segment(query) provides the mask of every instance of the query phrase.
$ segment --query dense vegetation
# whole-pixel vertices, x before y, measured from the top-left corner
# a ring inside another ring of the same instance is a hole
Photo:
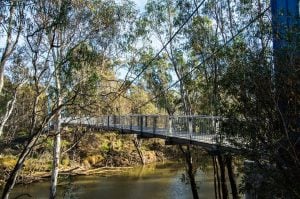
[[[299,43],[298,26],[291,27],[283,39],[289,44],[276,52],[272,50],[272,41],[276,36],[272,28],[270,2],[258,0],[208,0],[204,1],[196,0],[149,0],[144,8],[140,10],[132,1],[94,0],[2,0],[0,4],[0,119],[0,159],[1,175],[6,179],[2,197],[7,198],[21,172],[42,171],[51,171],[51,185],[50,198],[55,198],[58,172],[73,160],[80,166],[103,166],[110,151],[117,156],[130,144],[117,144],[117,150],[111,150],[116,141],[104,137],[94,140],[101,149],[93,148],[82,150],[80,143],[88,141],[90,135],[83,129],[67,129],[62,127],[60,119],[64,116],[96,116],[108,114],[152,114],[219,115],[226,118],[221,131],[232,137],[232,143],[243,149],[239,155],[254,161],[254,168],[250,171],[261,179],[253,188],[260,198],[300,198],[300,171],[299,116],[300,96]],[[123,154],[115,161],[126,161],[121,164],[114,162],[113,166],[129,165],[127,156]],[[195,150],[189,147],[180,148],[187,158]],[[231,157],[226,154],[218,157],[218,163],[230,161]],[[250,179],[245,179],[243,189],[248,189],[251,184]],[[44,162],[33,163],[42,157],[46,158]],[[40,163],[39,168],[30,168],[35,165]],[[191,164],[191,174],[196,171]],[[127,138],[117,140],[124,143]],[[88,150],[96,154],[87,154]]]

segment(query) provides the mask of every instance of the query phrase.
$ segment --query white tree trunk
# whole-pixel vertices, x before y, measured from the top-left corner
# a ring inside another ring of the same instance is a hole
[[[61,110],[59,110],[56,117],[55,134],[54,140],[53,155],[53,159],[51,181],[50,194],[49,198],[52,199],[56,198],[57,188],[58,178],[60,159],[61,139]],[[58,107],[62,105],[63,101],[61,94],[61,86],[59,70],[56,70],[55,76],[57,92],[57,105]]]
[[[53,151],[53,158],[52,169],[51,182],[50,193],[49,198],[52,199],[56,198],[57,190],[58,178],[60,159],[61,139],[61,115],[62,111],[60,109],[57,113],[56,118],[56,123],[54,131],[55,133]],[[60,68],[57,61],[57,57],[59,57],[60,56],[55,56],[54,49],[53,52],[53,57],[55,61],[56,65],[55,66],[55,80],[57,92],[57,107],[61,106],[63,102],[63,98],[61,92],[61,85],[60,72]],[[59,54],[58,52],[57,55]]]
[[[10,116],[11,115],[14,108],[14,107],[16,100],[16,94],[15,94],[13,99],[11,100],[7,103],[7,107],[5,115],[2,117],[0,127],[0,139],[2,136],[4,127]]]
[[[3,51],[0,55],[0,94],[2,94],[2,92],[4,84],[4,77],[5,65],[7,61],[15,49],[20,37],[21,31],[23,27],[23,17],[25,7],[20,5],[18,7],[16,2],[12,1],[10,5],[9,12],[8,24],[6,32],[6,39],[4,45]],[[17,8],[19,12],[19,16],[16,16],[16,10]],[[14,35],[14,29],[17,29],[17,31]]]
[[[6,111],[3,117],[2,116],[0,123],[1,121],[0,128],[0,138],[2,137],[4,126],[5,126],[13,111],[14,110],[17,99],[17,94],[19,87],[21,87],[24,83],[25,85],[26,81],[24,81],[20,83],[16,88],[13,94],[13,98],[8,102],[6,107]]]
[[[53,151],[53,156],[52,171],[51,180],[50,197],[48,198],[52,199],[56,198],[58,178],[59,169],[60,159],[61,140],[61,110],[57,112],[56,120],[55,133]],[[58,99],[58,106],[61,106],[62,102],[62,99],[60,95],[59,93]],[[60,91],[60,82],[61,81],[57,80],[58,81],[57,86],[58,84],[58,94]]]
[[[2,94],[2,92],[4,84],[4,63],[1,63],[0,70],[0,94]]]
[[[4,199],[9,199],[9,197],[10,193],[14,186],[16,182],[17,177],[19,173],[22,168],[27,156],[30,154],[37,141],[42,133],[44,128],[52,118],[54,116],[49,116],[49,118],[45,119],[42,124],[40,128],[34,133],[33,132],[36,127],[33,122],[30,130],[32,136],[25,148],[23,150],[19,157],[17,162],[13,170],[11,171],[9,176],[7,180],[6,178],[6,181],[2,194],[1,198]],[[33,113],[32,117],[36,117],[37,116],[36,113]],[[36,102],[35,107],[37,104]],[[36,119],[31,119],[34,120]]]
[[[61,111],[59,111],[57,118],[57,125],[55,133],[54,145],[53,152],[53,163],[51,179],[50,197],[48,198],[53,199],[56,197],[57,189],[58,177],[59,169],[60,157],[61,139]]]

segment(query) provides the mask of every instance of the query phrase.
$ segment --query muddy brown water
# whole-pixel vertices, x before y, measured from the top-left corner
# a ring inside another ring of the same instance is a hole
[[[132,168],[118,174],[107,176],[85,176],[67,177],[60,179],[60,185],[58,188],[58,198],[74,199],[78,198],[83,199],[151,199],[192,199],[191,189],[185,174],[184,165],[176,163],[166,163],[164,164],[153,164],[141,167]],[[25,196],[25,195],[19,198],[43,199],[47,199],[49,192],[49,181],[45,181],[26,185],[17,185],[14,189],[11,195],[11,199],[23,194],[28,194],[32,197]],[[198,170],[196,178],[200,198],[214,198],[213,172],[210,166],[203,171]]]

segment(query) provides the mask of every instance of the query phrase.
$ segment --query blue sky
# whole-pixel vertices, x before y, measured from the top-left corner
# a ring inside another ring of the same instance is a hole
[[[136,4],[139,9],[143,9],[147,1],[148,0],[133,0]]]

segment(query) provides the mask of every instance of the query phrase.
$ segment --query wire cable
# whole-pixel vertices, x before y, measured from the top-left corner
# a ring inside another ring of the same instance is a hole
[[[204,3],[207,0],[202,0],[202,1],[189,16],[184,22],[177,30],[168,41],[163,46],[156,54],[142,69],[134,79],[132,80],[127,84],[122,84],[120,88],[118,90],[118,94],[112,101],[112,102],[122,95],[123,91],[124,92],[138,79],[152,63],[153,61],[157,59],[160,54],[172,41],[176,36],[183,28]],[[122,87],[127,86],[124,88]]]
[[[190,75],[197,69],[206,62],[211,59],[224,48],[230,43],[245,30],[249,27],[256,21],[266,13],[270,8],[270,6],[267,7],[267,8],[253,19],[245,26],[238,30],[238,32],[227,41],[220,47],[214,52],[200,63],[191,69],[191,71],[190,71],[183,75],[183,76],[168,87],[167,88],[162,90],[159,94],[156,95],[152,98],[138,107],[136,108],[139,109],[144,106],[151,102],[155,99],[159,97],[159,96],[173,87],[178,83],[182,81],[182,80],[186,78]]]

